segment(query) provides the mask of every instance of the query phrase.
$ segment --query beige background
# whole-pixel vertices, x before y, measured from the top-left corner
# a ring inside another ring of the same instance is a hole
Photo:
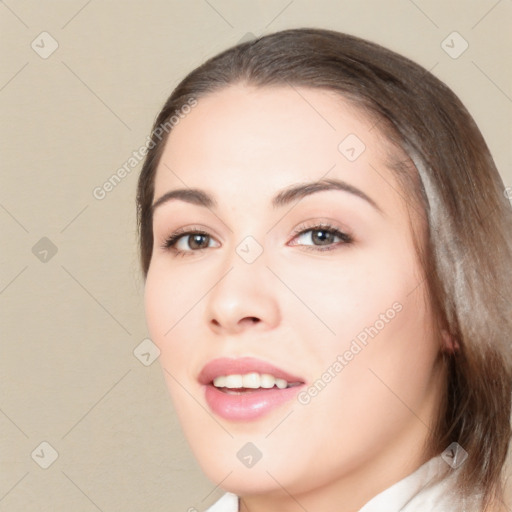
[[[374,40],[419,62],[452,87],[473,114],[488,143],[507,186],[512,186],[511,149],[512,90],[510,65],[512,6],[511,0],[436,1],[410,0],[322,1],[308,2],[303,0],[259,1],[224,0],[158,1],[83,0],[53,1],[6,0],[0,4],[0,32],[2,36],[2,66],[0,70],[1,137],[0,223],[2,236],[0,283],[1,338],[0,439],[0,511],[172,511],[203,510],[222,493],[202,475],[185,442],[172,409],[158,362],[146,367],[132,353],[147,335],[136,249],[134,193],[140,164],[102,200],[94,199],[93,190],[104,183],[144,142],[159,108],[182,76],[208,57],[242,39],[249,32],[259,35],[289,27],[312,26],[337,29]],[[440,45],[455,30],[470,44],[462,55],[454,60]],[[58,452],[58,458],[46,470],[39,466],[52,461],[46,441]],[[51,50],[51,37],[59,43],[56,51],[45,59],[38,54]]]

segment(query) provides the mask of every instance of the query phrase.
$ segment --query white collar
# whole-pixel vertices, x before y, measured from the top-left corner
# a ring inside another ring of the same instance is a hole
[[[426,511],[447,512],[473,512],[478,510],[477,497],[472,500],[459,499],[456,494],[454,488],[454,482],[456,475],[456,470],[451,470],[447,477],[433,485],[429,485],[434,478],[446,470],[446,462],[438,455],[428,461],[411,474],[386,489],[374,497],[361,508],[359,512],[411,512]],[[205,512],[239,512],[239,504],[238,497],[231,493],[227,493]]]
[[[392,512],[410,512],[425,511],[448,512],[473,512],[478,510],[478,496],[471,498],[462,498],[456,493],[455,482],[458,470],[448,468],[447,464],[440,455],[428,461],[415,471],[386,489],[374,497],[361,508],[359,512],[381,512],[385,510]],[[449,471],[443,479],[434,483],[434,479],[448,470]]]

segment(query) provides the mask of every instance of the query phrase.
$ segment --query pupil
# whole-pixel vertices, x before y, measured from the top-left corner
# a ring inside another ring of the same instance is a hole
[[[191,249],[195,249],[202,248],[201,245],[202,247],[201,241],[204,245],[204,239],[206,239],[207,235],[200,234],[196,234],[191,237],[189,244],[189,245]]]
[[[330,243],[331,243],[331,239],[333,235],[333,234],[327,231],[321,230],[315,230],[317,231],[313,231],[313,239],[314,243],[319,242],[319,245],[326,245]]]

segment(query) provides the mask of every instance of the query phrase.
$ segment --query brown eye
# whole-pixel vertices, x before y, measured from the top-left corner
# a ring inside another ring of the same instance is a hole
[[[324,230],[311,230],[312,235],[311,238],[315,245],[327,245],[333,243],[336,236],[333,232],[328,231]]]
[[[203,248],[208,247],[208,243],[210,238],[208,235],[200,234],[194,234],[192,235],[188,235],[182,238],[184,238],[188,237],[189,238],[188,245],[189,248],[194,250]],[[205,242],[206,240],[206,244],[205,246]]]
[[[328,226],[314,226],[314,227],[300,231],[295,238],[297,241],[292,245],[301,245],[313,249],[318,246],[319,250],[326,250],[335,248],[337,245],[348,244],[354,242],[351,236],[340,231],[336,228]],[[325,247],[325,249],[320,248],[321,247]]]
[[[209,247],[216,247],[214,240],[208,233],[197,231],[181,231],[173,234],[167,238],[162,246],[166,250],[172,250],[177,254],[181,254],[198,252]]]

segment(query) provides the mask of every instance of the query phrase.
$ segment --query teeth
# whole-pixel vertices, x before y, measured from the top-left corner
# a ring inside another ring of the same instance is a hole
[[[267,389],[271,388],[274,386],[276,379],[271,375],[267,374],[263,374],[259,376],[260,378],[260,387]]]
[[[252,372],[244,375],[236,374],[216,377],[213,382],[214,386],[218,388],[232,388],[230,389],[241,388],[256,389],[260,388],[269,389],[275,386],[280,389],[284,389],[288,387],[288,382],[283,379],[277,378],[269,374],[260,374],[256,372]]]
[[[287,387],[287,381],[282,379],[276,379],[276,385],[279,389],[283,389]]]
[[[231,388],[242,388],[243,386],[243,380],[242,375],[229,375],[225,377],[226,381],[225,379],[224,387]]]
[[[241,387],[253,389],[256,389],[260,387],[260,375],[256,372],[252,373],[246,374],[242,376],[242,381],[243,385]]]

